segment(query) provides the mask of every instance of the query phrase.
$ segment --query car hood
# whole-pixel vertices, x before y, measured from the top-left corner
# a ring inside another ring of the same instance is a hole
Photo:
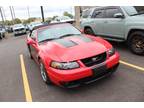
[[[137,21],[139,22],[144,21],[144,14],[140,14],[142,15],[137,15],[129,17],[128,20],[133,20],[134,22]]]
[[[53,60],[64,62],[79,60],[85,58],[97,55],[102,53],[106,51],[107,51],[107,49],[105,45],[102,41],[96,41],[88,37],[84,36],[71,36],[73,37],[68,37],[61,39],[55,40],[45,43],[41,45],[40,46],[43,51],[47,57],[49,57]],[[100,40],[102,40],[101,38]]]
[[[26,27],[21,27],[23,26],[19,27],[14,27],[13,30],[25,28]]]

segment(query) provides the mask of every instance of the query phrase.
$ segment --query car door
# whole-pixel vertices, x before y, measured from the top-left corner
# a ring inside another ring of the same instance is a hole
[[[31,53],[35,61],[38,62],[37,60],[38,50],[39,52],[38,48],[37,39],[36,40],[37,35],[37,31],[34,30],[31,34],[30,37],[32,40],[33,41],[35,42],[31,44],[30,43],[30,47]]]
[[[104,9],[95,9],[91,17],[92,19],[91,23],[93,30],[96,35],[104,35],[104,30],[103,32],[104,27],[103,22],[104,24],[104,17],[103,19],[104,15]]]
[[[109,8],[106,8],[105,11],[105,16],[104,20],[105,18],[104,25],[104,35],[107,37],[119,39],[123,39],[124,38],[125,26],[125,18],[115,18],[114,15],[118,13],[122,13],[120,14],[124,15],[120,8],[118,7],[113,7]]]

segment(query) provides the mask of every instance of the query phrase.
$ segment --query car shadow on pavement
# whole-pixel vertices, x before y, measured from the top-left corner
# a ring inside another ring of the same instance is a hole
[[[130,51],[127,44],[124,42],[119,42],[109,41],[117,51],[118,50]]]

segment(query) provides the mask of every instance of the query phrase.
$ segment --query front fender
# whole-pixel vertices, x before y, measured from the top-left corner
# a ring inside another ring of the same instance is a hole
[[[132,25],[128,25],[125,29],[125,38],[126,40],[131,30],[143,30],[144,32],[144,25],[140,24],[135,24],[134,26]]]

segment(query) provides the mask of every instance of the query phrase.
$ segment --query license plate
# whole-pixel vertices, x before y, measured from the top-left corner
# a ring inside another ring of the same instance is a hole
[[[92,69],[93,73],[93,74],[97,76],[98,75],[100,75],[106,72],[106,65],[99,65],[101,66],[97,66]]]

